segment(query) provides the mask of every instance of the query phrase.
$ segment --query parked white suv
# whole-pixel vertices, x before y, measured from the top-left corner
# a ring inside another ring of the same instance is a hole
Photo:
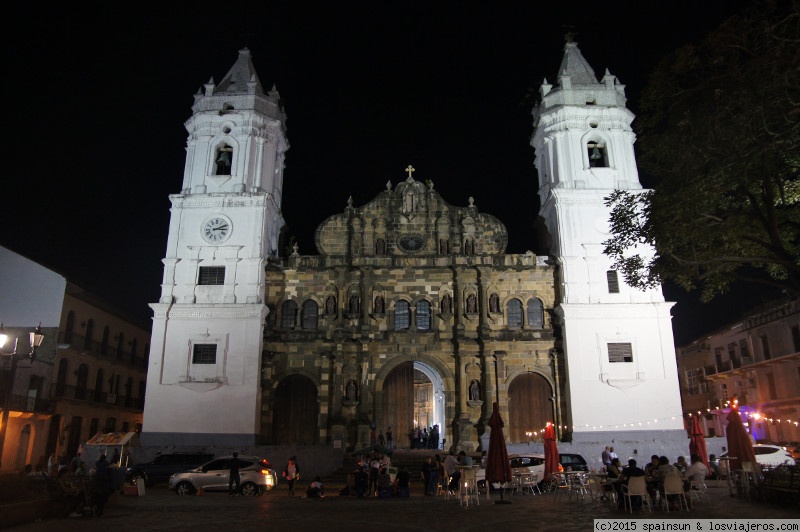
[[[195,469],[173,474],[169,480],[169,488],[180,495],[191,495],[201,488],[205,491],[227,491],[231,462],[234,458],[229,456],[215,459]],[[277,483],[277,474],[266,459],[250,456],[239,456],[240,488],[241,494],[247,496],[259,495],[273,488]]]
[[[756,462],[761,466],[774,467],[785,464],[794,464],[795,461],[791,454],[779,445],[769,444],[757,444],[753,446],[755,454]],[[719,475],[724,478],[727,477],[728,460],[721,460],[729,455],[727,451],[720,456],[719,467]]]

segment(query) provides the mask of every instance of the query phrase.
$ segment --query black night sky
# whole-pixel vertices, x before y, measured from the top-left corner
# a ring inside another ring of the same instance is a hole
[[[499,217],[510,230],[509,252],[546,252],[536,241],[537,179],[533,163],[531,106],[542,78],[555,79],[567,30],[576,31],[580,49],[600,78],[607,67],[626,86],[630,109],[638,113],[638,98],[649,71],[669,50],[696,41],[746,3],[742,1],[678,1],[668,2],[516,2],[469,5],[455,2],[336,2],[320,8],[313,2],[206,3],[106,4],[103,8],[19,3],[5,9],[7,29],[4,33],[6,125],[0,243],[64,275],[69,279],[145,319],[151,315],[146,304],[158,300],[169,218],[169,194],[180,192],[187,135],[182,123],[191,116],[192,95],[212,76],[219,81],[236,59],[238,49],[248,46],[265,89],[276,83],[287,111],[289,140],[284,185],[284,216],[303,254],[315,254],[314,229],[330,215],[344,210],[349,195],[360,206],[383,190],[387,181],[400,182],[409,163],[416,167],[415,179],[431,180],[448,203],[465,206],[472,195],[479,210]],[[667,299],[679,301],[673,310],[677,342],[685,342],[745,310],[736,297],[702,308],[694,296],[666,286]],[[644,186],[654,186],[654,179],[641,175]]]

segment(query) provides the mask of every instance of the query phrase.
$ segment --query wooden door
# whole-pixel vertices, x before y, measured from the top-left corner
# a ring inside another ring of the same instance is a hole
[[[383,420],[378,420],[378,431],[383,430],[385,434],[386,427],[392,427],[393,443],[395,448],[410,448],[410,443],[408,435],[412,431],[414,424],[413,410],[414,402],[414,371],[413,362],[406,362],[398,366],[389,373],[384,384],[383,393]]]
[[[514,378],[509,387],[509,414],[507,439],[511,443],[518,443],[529,442],[525,432],[543,430],[547,421],[554,421],[553,405],[550,399],[552,392],[551,386],[543,376],[535,373],[527,373]]]
[[[273,425],[273,443],[281,445],[309,445],[317,443],[319,415],[318,395],[317,388],[311,380],[301,375],[292,375],[282,380],[277,387],[275,394]]]

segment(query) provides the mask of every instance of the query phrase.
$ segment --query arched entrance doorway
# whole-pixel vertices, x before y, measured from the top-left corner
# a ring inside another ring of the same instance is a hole
[[[276,389],[275,394],[273,424],[273,436],[274,444],[288,444],[311,445],[317,442],[319,411],[317,386],[308,378],[301,375],[291,375],[281,380]]]
[[[439,446],[443,438],[447,438],[444,407],[444,382],[436,370],[426,363],[409,361],[396,366],[387,376],[383,387],[382,404],[383,420],[377,420],[379,431],[392,427],[395,448],[410,448],[410,434],[416,426],[429,429],[437,424],[439,428]]]
[[[538,431],[545,427],[547,421],[554,421],[554,415],[552,398],[552,388],[547,380],[542,375],[535,373],[525,373],[514,378],[511,382],[508,389],[509,401],[509,411],[508,438],[511,443],[520,443],[529,441],[526,432]]]

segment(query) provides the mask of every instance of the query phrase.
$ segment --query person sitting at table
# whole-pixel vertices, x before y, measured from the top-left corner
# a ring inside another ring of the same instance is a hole
[[[615,483],[615,487],[617,490],[618,496],[618,500],[622,500],[622,485],[627,485],[630,478],[635,477],[644,477],[646,474],[644,470],[638,467],[635,459],[628,459],[628,466],[623,469],[620,478],[619,482]],[[642,501],[640,496],[631,496],[631,505],[633,509],[641,509]]]
[[[619,458],[614,458],[611,463],[607,468],[608,477],[611,479],[615,479],[619,478],[622,473],[621,471],[622,467]]]
[[[700,482],[704,481],[709,472],[708,468],[701,460],[700,456],[697,454],[692,454],[690,457],[691,464],[685,472],[685,477],[691,482],[697,481]]]
[[[657,470],[659,466],[659,456],[655,454],[651,456],[651,460],[644,468],[648,478],[653,478],[657,476]]]
[[[710,473],[709,480],[718,480],[720,475],[719,474],[719,463],[715,454],[710,454],[708,460]]]
[[[459,488],[459,482],[461,474],[457,467],[459,465],[456,457],[452,452],[443,460],[443,466],[445,471],[445,475],[450,479],[448,490],[453,493],[457,493]]]
[[[679,456],[673,466],[677,468],[682,474],[685,473],[689,466],[686,461],[684,456]]]

